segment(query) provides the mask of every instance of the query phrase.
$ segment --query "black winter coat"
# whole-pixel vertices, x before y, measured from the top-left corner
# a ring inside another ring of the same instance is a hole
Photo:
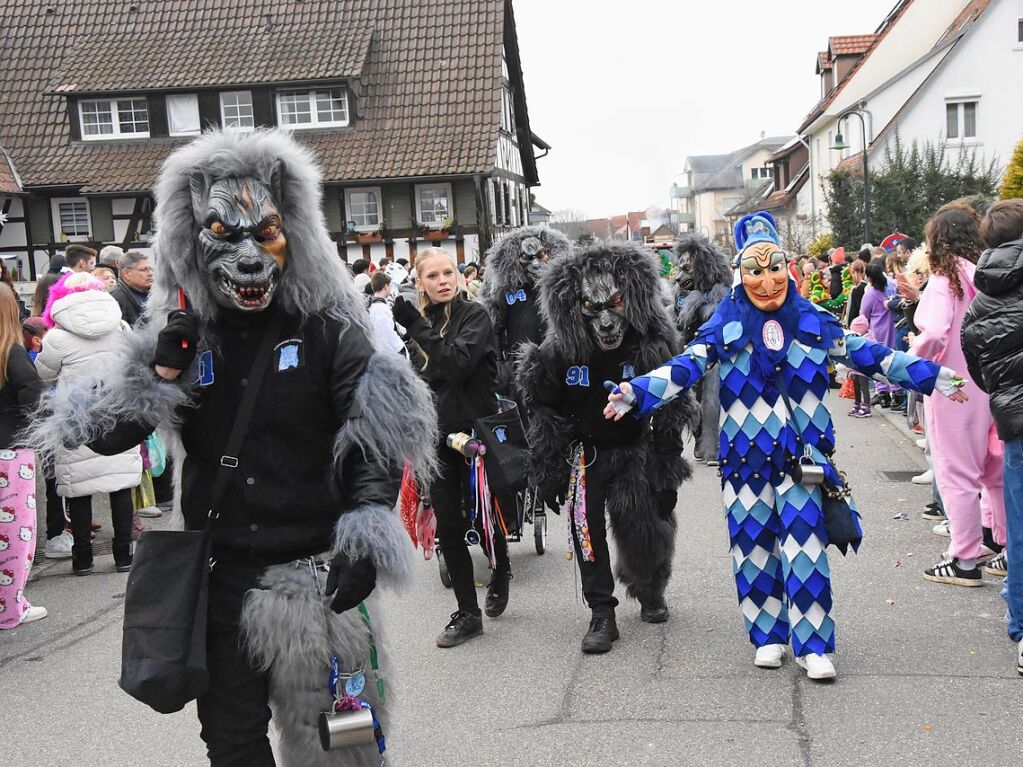
[[[441,439],[451,433],[471,430],[473,419],[497,413],[497,353],[495,333],[489,314],[481,305],[460,294],[452,300],[450,318],[446,316],[446,304],[436,304],[426,308],[427,318],[416,320],[407,331],[423,353],[414,359],[415,366],[435,394]]]
[[[990,405],[1000,438],[1007,441],[1023,436],[1023,240],[1018,240],[984,252],[979,260],[975,277],[978,293],[964,317],[961,339],[971,378],[990,395]]]
[[[0,449],[12,449],[20,446],[16,438],[19,432],[27,426],[30,412],[36,404],[42,391],[43,386],[32,362],[23,346],[16,344],[11,347],[7,363],[6,382],[0,390]]]

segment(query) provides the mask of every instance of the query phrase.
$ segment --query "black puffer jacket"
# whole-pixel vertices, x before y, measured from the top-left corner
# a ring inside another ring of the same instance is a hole
[[[962,345],[972,379],[990,395],[990,404],[1000,439],[1009,440],[1023,436],[1023,240],[1017,240],[984,252],[978,263],[974,282],[979,292],[966,314],[962,327]]]
[[[445,315],[445,304],[436,304],[426,308],[427,319],[417,320],[406,329],[423,353],[414,355],[413,363],[435,394],[441,439],[450,433],[471,430],[473,419],[497,412],[496,390],[497,384],[497,356],[495,332],[489,315],[483,307],[459,294],[452,300],[450,318]]]

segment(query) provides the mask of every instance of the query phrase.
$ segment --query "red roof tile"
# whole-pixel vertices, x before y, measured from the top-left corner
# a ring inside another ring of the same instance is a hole
[[[18,179],[13,166],[5,150],[0,146],[0,193],[13,194],[17,194],[22,191],[18,182]]]
[[[833,36],[829,37],[829,50],[832,56],[847,55],[858,55],[866,52],[877,38],[877,34],[868,34],[864,35]]]
[[[252,40],[264,36],[269,25],[281,40],[308,40],[318,55],[302,57],[304,76],[353,70],[365,58],[356,83],[358,111],[354,127],[342,130],[294,134],[317,154],[326,181],[485,173],[495,164],[501,107],[501,54],[504,37],[505,0],[431,0],[427,14],[421,0],[83,0],[58,4],[52,0],[20,0],[0,5],[0,55],[9,66],[0,66],[0,138],[13,156],[24,185],[82,185],[85,192],[141,191],[151,188],[161,162],[182,140],[71,142],[65,97],[49,92],[58,73],[64,75],[57,84],[82,87],[79,78],[115,88],[118,73],[82,46],[117,38],[103,49],[134,87],[159,87],[178,79],[187,83],[208,82],[216,66],[230,65],[250,74],[266,62],[268,78],[301,74],[281,58],[251,65],[224,46],[217,46],[209,61],[195,61],[199,54],[170,56],[167,68],[157,65],[149,75],[125,61],[126,53],[151,62],[155,54],[140,49],[139,40],[158,33],[172,40],[207,39],[210,29],[220,30],[240,51],[253,53]],[[225,68],[223,83],[237,83],[242,75]],[[361,49],[371,28],[373,37],[365,54]]]
[[[832,64],[829,59],[828,51],[818,51],[817,74],[832,68]]]

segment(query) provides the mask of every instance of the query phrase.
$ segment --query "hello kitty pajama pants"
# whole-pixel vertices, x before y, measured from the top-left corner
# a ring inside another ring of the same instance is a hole
[[[36,503],[35,460],[33,451],[26,449],[0,450],[0,629],[11,629],[19,626],[23,614],[31,606],[23,594],[35,554]]]

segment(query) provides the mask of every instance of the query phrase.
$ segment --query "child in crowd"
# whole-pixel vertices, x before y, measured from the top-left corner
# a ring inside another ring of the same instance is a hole
[[[872,413],[870,402],[870,379],[866,376],[849,368],[848,374],[854,382],[854,388],[855,396],[853,409],[849,411],[848,416],[860,418],[871,417]],[[864,336],[873,341],[869,333],[869,324],[866,318],[861,315],[853,320],[850,327],[851,335]]]

